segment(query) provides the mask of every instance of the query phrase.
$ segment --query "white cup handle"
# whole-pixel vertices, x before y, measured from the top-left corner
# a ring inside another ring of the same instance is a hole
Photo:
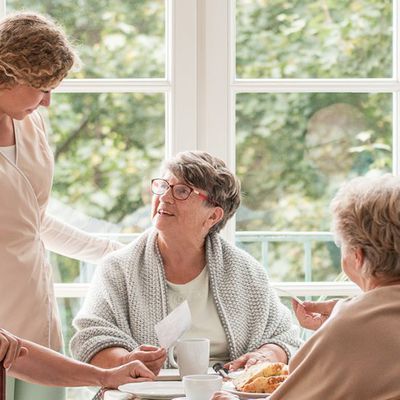
[[[168,356],[170,364],[175,368],[179,368],[179,367],[174,357],[174,355],[175,345],[174,345],[170,347],[168,352]]]

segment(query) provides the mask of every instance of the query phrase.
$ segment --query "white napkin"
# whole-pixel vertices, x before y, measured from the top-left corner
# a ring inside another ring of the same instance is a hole
[[[155,325],[155,330],[160,346],[167,349],[172,345],[190,328],[191,324],[191,315],[189,306],[187,301],[185,300],[169,314],[162,320]]]

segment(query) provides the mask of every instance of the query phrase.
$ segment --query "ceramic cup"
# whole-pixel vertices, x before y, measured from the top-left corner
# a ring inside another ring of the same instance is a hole
[[[169,352],[169,361],[175,368],[179,368],[179,372],[182,379],[185,375],[202,374],[207,374],[209,362],[210,342],[208,338],[194,338],[190,339],[178,339],[175,345],[170,347]],[[177,359],[175,362],[174,353],[175,352]]]
[[[183,383],[185,395],[188,400],[209,400],[215,391],[221,390],[222,384],[222,377],[218,375],[188,375],[183,377]]]

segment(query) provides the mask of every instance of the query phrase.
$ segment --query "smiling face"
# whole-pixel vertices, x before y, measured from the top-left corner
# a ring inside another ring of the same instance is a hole
[[[192,237],[198,236],[203,238],[207,235],[209,230],[220,218],[220,210],[223,210],[218,207],[210,207],[202,197],[192,192],[187,200],[176,200],[172,195],[172,190],[168,189],[163,195],[153,195],[152,204],[152,221],[154,226],[160,233],[167,234],[171,234],[175,237],[183,234]],[[162,177],[171,185],[175,185],[181,183],[186,183],[169,173],[167,173]],[[208,195],[202,189],[194,188],[203,194]]]
[[[51,97],[51,90],[42,90],[24,85],[15,85],[14,87],[0,91],[0,112],[9,116],[14,119],[21,120],[38,108],[40,106],[48,107],[50,105]]]

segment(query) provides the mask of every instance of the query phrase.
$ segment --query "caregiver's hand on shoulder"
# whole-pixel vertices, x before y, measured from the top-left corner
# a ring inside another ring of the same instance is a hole
[[[115,368],[109,369],[104,370],[103,377],[102,381],[100,382],[102,387],[111,388],[117,388],[121,385],[126,383],[135,382],[147,381],[155,379],[155,374],[151,371],[141,362],[136,360]]]
[[[123,361],[125,363],[136,360],[140,361],[156,375],[158,374],[164,363],[167,357],[167,353],[165,349],[150,345],[142,345],[137,348],[125,356]]]
[[[19,357],[26,355],[28,352],[27,348],[22,346],[21,340],[15,336],[3,329],[0,329],[0,361],[3,361],[3,366],[7,369],[11,367],[15,360]]]
[[[292,301],[292,306],[295,314],[301,326],[307,329],[313,330],[317,330],[329,317],[332,311],[338,300],[331,300],[327,301],[315,302],[305,301],[301,304],[293,300]]]

